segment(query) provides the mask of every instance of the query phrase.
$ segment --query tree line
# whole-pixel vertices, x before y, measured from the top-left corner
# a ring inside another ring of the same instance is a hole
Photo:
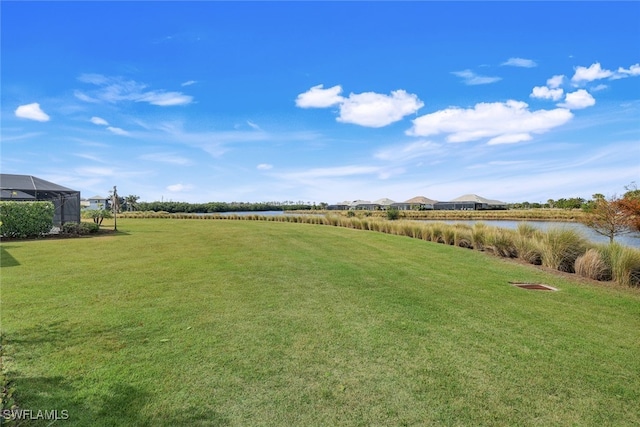
[[[172,213],[212,213],[248,211],[252,212],[269,211],[306,210],[317,210],[326,209],[327,203],[314,204],[316,203],[292,202],[260,202],[256,203],[244,202],[219,202],[197,203],[178,202],[168,201],[155,201],[153,202],[136,202],[134,206],[129,205],[133,210],[146,211],[162,211]]]

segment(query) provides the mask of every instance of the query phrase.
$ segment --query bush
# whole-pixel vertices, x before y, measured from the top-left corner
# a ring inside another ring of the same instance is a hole
[[[69,222],[62,225],[62,234],[71,235],[85,235],[93,233],[97,233],[99,230],[99,225],[95,223],[80,222],[80,223]]]
[[[394,208],[389,208],[391,209],[387,209],[386,213],[388,221],[389,220],[397,220],[400,216],[400,212],[399,210]]]
[[[53,203],[44,201],[28,202],[15,202],[8,201],[4,202],[0,202],[0,235],[7,237],[14,237],[21,238],[41,236],[50,232],[53,227],[54,207]]]

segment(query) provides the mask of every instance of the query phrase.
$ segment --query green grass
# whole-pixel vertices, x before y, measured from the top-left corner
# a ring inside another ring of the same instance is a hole
[[[568,278],[478,252],[401,236],[330,226],[259,221],[210,221],[158,219],[118,219],[118,235],[60,240],[2,242],[1,296],[4,366],[20,408],[68,410],[70,419],[58,425],[87,426],[227,425],[231,426],[546,425],[638,425],[640,421],[640,293],[637,289],[581,283],[579,277]],[[509,281],[542,282],[561,289],[557,292],[529,291],[510,286]]]

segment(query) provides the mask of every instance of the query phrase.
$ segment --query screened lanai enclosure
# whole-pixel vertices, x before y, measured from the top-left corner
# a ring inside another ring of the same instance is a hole
[[[55,210],[53,222],[58,226],[68,222],[80,222],[80,192],[30,175],[0,174],[0,200],[5,201],[49,201],[53,203]]]

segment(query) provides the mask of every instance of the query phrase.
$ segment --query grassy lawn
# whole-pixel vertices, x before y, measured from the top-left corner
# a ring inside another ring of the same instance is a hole
[[[54,425],[92,426],[225,425],[233,426],[546,425],[639,425],[640,417],[640,291],[585,283],[469,250],[387,234],[319,225],[257,221],[118,219],[119,234],[89,238],[2,242],[1,314],[6,370],[21,409],[68,410],[69,418]],[[509,281],[542,282],[561,289],[557,292],[523,290],[509,285]]]

